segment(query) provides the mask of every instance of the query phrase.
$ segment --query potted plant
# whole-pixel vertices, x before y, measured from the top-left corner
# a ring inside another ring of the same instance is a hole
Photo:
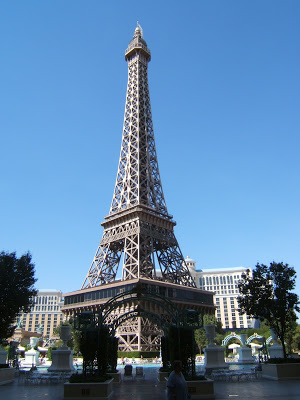
[[[64,398],[108,398],[111,394],[113,390],[113,379],[110,373],[108,375],[109,361],[111,370],[116,370],[115,359],[117,359],[117,353],[116,340],[110,336],[109,328],[103,325],[96,326],[91,323],[88,327],[86,325],[80,329],[79,342],[79,348],[83,358],[83,374],[73,374],[68,382],[64,384]],[[113,348],[116,349],[114,358],[112,356]]]
[[[186,376],[185,378],[187,383],[188,391],[192,398],[194,397],[200,400],[201,399],[213,399],[215,398],[214,391],[214,381],[203,376],[193,375],[195,376]]]
[[[119,372],[117,368],[118,352],[118,340],[117,338],[113,336],[109,336],[108,340],[108,344],[109,348],[108,349],[108,373],[113,379],[113,383],[120,383],[121,381],[121,375],[120,370]]]
[[[89,376],[79,375],[73,374],[68,382],[64,384],[64,398],[79,398],[83,399],[88,398],[108,398],[111,394],[113,390],[113,380],[109,375],[103,376]]]

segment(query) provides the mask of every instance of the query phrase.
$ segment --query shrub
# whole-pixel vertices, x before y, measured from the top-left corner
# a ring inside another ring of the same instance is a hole
[[[159,351],[118,351],[118,357],[121,358],[121,357],[126,358],[139,358],[143,357],[145,359],[159,357]]]
[[[280,364],[287,363],[291,364],[292,363],[300,363],[300,360],[296,358],[290,358],[286,359],[282,358],[270,358],[269,360],[265,361],[265,364]]]

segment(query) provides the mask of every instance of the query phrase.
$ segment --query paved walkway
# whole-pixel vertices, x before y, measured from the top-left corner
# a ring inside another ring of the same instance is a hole
[[[282,381],[280,382],[261,379],[253,381],[239,382],[215,382],[215,399],[250,400],[250,399],[267,400],[275,399],[290,400],[300,400],[300,380],[294,381]],[[159,383],[156,378],[157,374],[157,369],[150,369],[146,374],[145,379],[127,379],[119,384],[114,384],[114,392],[110,400],[166,400],[165,389],[165,383]],[[0,386],[0,400],[35,400],[39,399],[50,400],[63,400],[63,384],[53,385],[42,384],[38,385],[24,385],[24,383],[19,383],[16,378],[14,383],[2,386]]]

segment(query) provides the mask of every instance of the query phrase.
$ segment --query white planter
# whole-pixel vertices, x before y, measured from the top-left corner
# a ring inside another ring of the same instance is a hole
[[[67,349],[68,349],[67,342],[67,341],[71,339],[72,335],[71,328],[72,330],[72,327],[68,325],[62,325],[60,329],[60,337],[63,342],[62,348]]]
[[[238,357],[238,362],[243,364],[244,363],[254,363],[254,358],[253,360],[252,352],[251,348],[245,346],[238,349],[239,359]]]
[[[215,330],[215,325],[206,325],[205,324],[204,329],[205,327],[206,337],[209,341],[208,347],[214,346]]]
[[[240,337],[241,343],[243,347],[245,346],[247,338],[247,335],[245,334],[241,334],[239,335]]]
[[[224,348],[220,346],[214,345],[210,347],[208,345],[204,350],[205,355],[205,359],[204,366],[205,364],[205,369],[207,372],[212,369],[220,368],[224,368],[228,367],[225,362],[225,355]]]
[[[31,366],[29,367],[35,366],[39,364],[39,352],[35,350],[33,348],[26,352],[25,353],[25,359],[23,364],[25,365],[23,366]]]
[[[95,400],[100,398],[103,399],[109,399],[113,392],[113,378],[107,381],[102,383],[68,383],[70,382],[64,384],[64,398],[79,399],[87,399],[91,400],[95,399]]]
[[[285,363],[281,364],[263,364],[262,367],[262,377],[274,380],[299,380],[300,378],[300,363]]]
[[[75,371],[75,369],[73,365],[73,351],[69,349],[63,349],[62,347],[56,350],[52,350],[51,354],[52,356],[52,363],[50,367],[48,369],[49,372],[71,372]]]
[[[203,380],[187,381],[188,391],[191,396],[191,399],[194,400],[211,399],[215,399],[214,390],[214,383],[212,380],[206,379],[208,380]]]

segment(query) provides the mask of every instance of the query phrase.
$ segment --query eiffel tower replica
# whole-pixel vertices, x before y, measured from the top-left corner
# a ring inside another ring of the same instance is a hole
[[[128,80],[123,131],[119,163],[115,187],[109,214],[102,224],[104,230],[103,235],[87,275],[80,290],[73,297],[80,296],[83,301],[72,301],[72,294],[65,295],[65,306],[62,311],[70,315],[79,310],[96,310],[102,299],[106,299],[135,284],[143,282],[162,293],[161,287],[191,288],[190,290],[199,292],[186,264],[174,233],[175,222],[168,212],[163,192],[156,152],[148,83],[148,64],[151,59],[151,54],[144,39],[142,27],[138,24],[133,37],[125,53],[125,59],[128,64]],[[156,350],[161,330],[147,318],[137,317],[118,327],[118,333],[121,350]],[[134,307],[134,304],[128,304],[115,312],[117,317]],[[112,288],[109,296],[96,295],[95,291],[99,292]],[[117,280],[117,273],[122,264],[121,280]],[[211,310],[212,298],[207,301]],[[202,298],[201,306],[203,309],[205,302]],[[190,300],[185,306],[192,307]],[[79,307],[72,307],[76,303]]]

